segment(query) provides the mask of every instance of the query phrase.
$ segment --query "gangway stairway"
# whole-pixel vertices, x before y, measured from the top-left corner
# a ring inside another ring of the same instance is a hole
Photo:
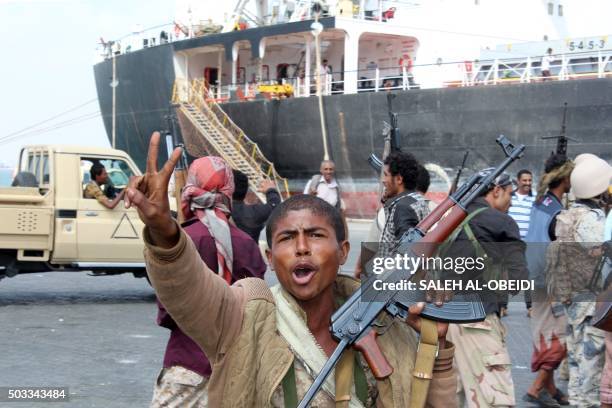
[[[182,132],[186,148],[190,155],[197,157],[202,156],[204,152],[222,157],[233,169],[239,170],[248,176],[250,189],[264,202],[265,194],[257,191],[261,181],[267,178],[273,181],[282,198],[289,198],[289,189],[287,180],[279,176],[271,162],[267,160],[255,143],[251,141],[241,129],[231,121],[229,117],[214,100],[210,95],[203,79],[197,79],[188,83],[179,80],[175,83],[173,95],[173,103],[177,108],[189,121],[198,132]]]

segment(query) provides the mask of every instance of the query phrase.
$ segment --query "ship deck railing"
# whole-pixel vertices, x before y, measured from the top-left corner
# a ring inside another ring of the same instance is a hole
[[[550,66],[551,77],[542,76],[540,65],[541,58],[537,57],[467,61],[424,65],[402,66],[362,69],[357,71],[357,93],[396,90],[408,91],[412,89],[429,89],[451,87],[464,87],[527,83],[547,81],[560,81],[612,77],[612,50],[604,50],[597,53],[583,54],[557,55]],[[293,87],[293,97],[307,97],[317,94],[316,74],[308,77],[300,77],[284,78],[280,81],[270,80],[222,85],[217,84],[210,87],[215,102],[228,102],[233,91],[239,90],[237,100],[246,101],[254,99],[258,94],[258,85],[289,84]],[[343,79],[348,72],[335,71],[321,76],[321,94],[326,95],[344,94],[345,83]],[[456,72],[455,81],[436,77],[435,72]]]

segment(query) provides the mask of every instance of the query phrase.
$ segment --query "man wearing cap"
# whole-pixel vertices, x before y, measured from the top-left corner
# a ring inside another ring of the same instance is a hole
[[[459,406],[475,407],[496,406],[514,406],[515,402],[510,357],[505,342],[506,330],[500,320],[497,295],[492,293],[482,300],[487,315],[486,320],[482,322],[458,325],[454,324],[449,325],[448,337],[456,344],[455,359],[460,384],[458,395]],[[521,239],[518,226],[506,212],[511,204],[512,184],[510,176],[504,173],[498,177],[492,185],[467,207],[468,217],[450,250],[453,255],[458,254],[462,256],[475,257],[483,251],[490,260],[480,275],[487,275],[489,281],[502,279],[501,266],[503,264],[503,279],[524,280],[528,276],[524,252],[525,246]],[[492,272],[496,270],[501,272],[496,276]],[[483,282],[482,276],[473,276]],[[468,237],[475,237],[475,242]]]
[[[592,282],[593,273],[601,254],[600,246],[602,241],[605,223],[604,202],[612,176],[612,167],[604,160],[591,156],[578,161],[571,175],[572,191],[577,199],[569,208],[558,215],[555,231],[557,238],[549,247],[547,253],[548,270],[555,272],[547,275],[547,285],[553,296],[565,304],[568,324],[567,348],[570,377],[568,387],[570,404],[582,407],[599,406],[600,379],[604,362],[604,343],[605,333],[590,324],[595,308],[595,293],[601,290],[601,282]]]
[[[523,397],[524,401],[538,404],[542,406],[555,407],[561,404],[567,405],[567,397],[555,386],[554,373],[566,356],[565,333],[567,322],[562,304],[556,299],[551,299],[547,294],[545,281],[546,261],[546,250],[551,241],[556,240],[555,229],[557,216],[564,208],[562,203],[563,197],[570,189],[570,176],[575,164],[564,155],[554,154],[547,159],[538,186],[538,194],[530,214],[528,231],[524,239],[527,244],[526,254],[530,278],[535,282],[535,289],[532,298],[532,308],[530,326],[532,336],[533,350],[531,361],[531,371],[538,374]]]

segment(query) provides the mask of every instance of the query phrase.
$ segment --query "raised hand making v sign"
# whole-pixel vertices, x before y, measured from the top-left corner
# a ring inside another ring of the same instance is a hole
[[[159,150],[160,138],[159,132],[154,132],[151,137],[149,145],[146,168],[144,176],[135,176],[130,179],[125,196],[125,208],[136,207],[139,217],[148,228],[151,243],[160,247],[169,248],[173,247],[179,241],[179,230],[178,225],[172,218],[170,210],[168,194],[168,185],[174,169],[182,153],[181,148],[175,148],[169,159],[159,171],[157,160]]]

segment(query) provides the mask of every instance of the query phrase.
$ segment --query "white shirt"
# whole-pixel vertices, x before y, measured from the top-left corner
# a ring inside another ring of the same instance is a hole
[[[530,219],[531,210],[535,199],[535,195],[525,195],[515,192],[512,196],[511,207],[509,208],[508,213],[514,220],[517,224],[519,228],[521,238],[524,238],[528,232]]]
[[[541,63],[541,70],[550,70],[550,65],[554,60],[554,59],[551,55],[547,55],[543,57]]]
[[[321,176],[316,190],[317,192],[317,196],[330,204],[330,205],[335,206],[338,200],[338,185],[335,178],[332,179],[330,183],[326,182],[323,176]],[[308,194],[309,192],[312,179],[306,185],[304,190],[304,194]]]

